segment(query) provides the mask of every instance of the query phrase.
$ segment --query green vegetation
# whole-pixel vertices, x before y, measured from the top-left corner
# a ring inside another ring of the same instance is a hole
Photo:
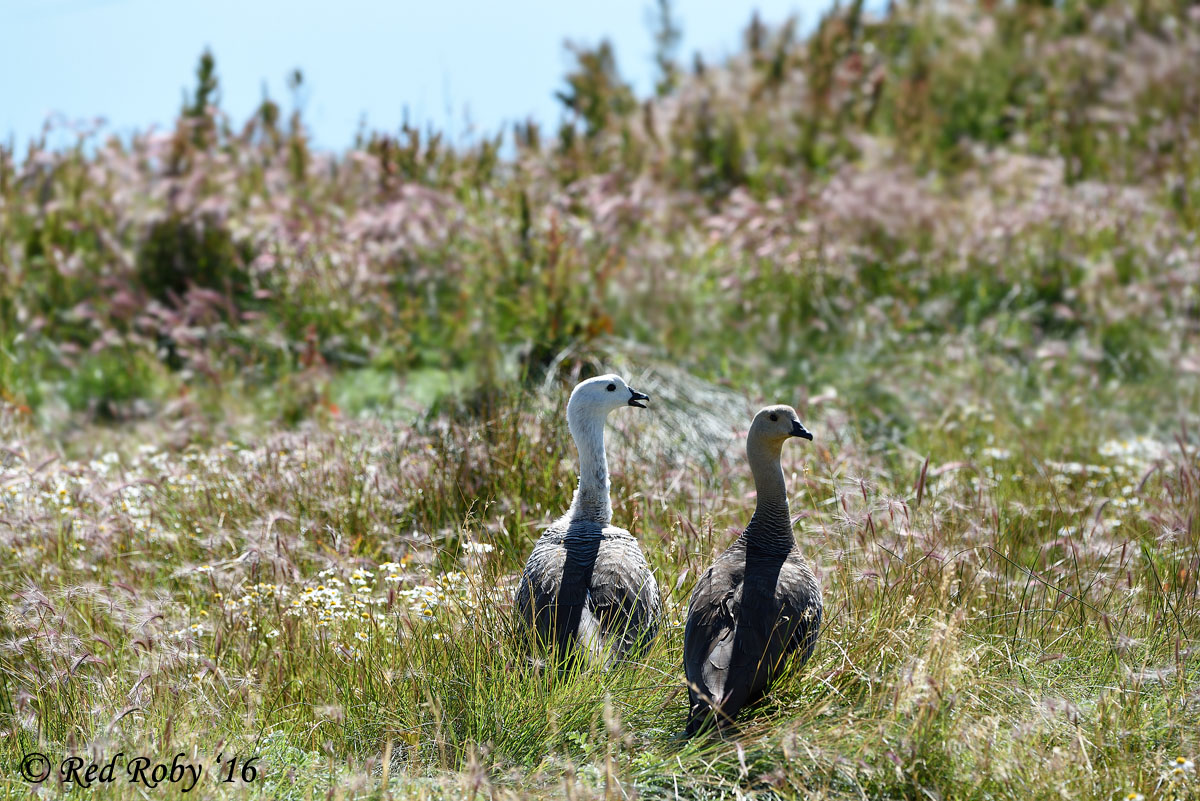
[[[534,124],[455,148],[431,130],[372,133],[341,155],[311,148],[301,116],[270,99],[239,129],[213,105],[220,67],[205,54],[173,132],[121,140],[83,132],[73,149],[0,149],[0,649],[0,796],[25,797],[22,755],[141,754],[168,761],[181,750],[206,766],[202,797],[943,798],[1197,798],[1200,736],[1200,12],[1181,1],[898,5],[878,19],[855,3],[831,12],[809,37],[751,20],[742,51],[724,64],[677,63],[678,26],[666,2],[654,8],[656,97],[635,98],[610,46],[579,47],[561,92],[567,123],[547,136]],[[813,661],[778,685],[736,738],[685,741],[680,624],[694,579],[748,519],[753,504],[739,436],[758,404],[792,402],[817,438],[784,453],[798,536],[825,586],[827,623]],[[659,578],[672,622],[643,664],[558,678],[530,664],[510,615],[515,576],[541,527],[570,503],[575,455],[561,415],[571,384],[600,368],[618,370],[652,397],[650,408],[613,415],[609,439],[615,520],[637,534]],[[260,755],[255,783],[216,783],[216,754]]]

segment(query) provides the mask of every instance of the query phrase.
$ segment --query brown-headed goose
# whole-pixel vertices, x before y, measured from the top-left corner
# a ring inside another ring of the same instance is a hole
[[[637,657],[656,633],[662,611],[657,583],[635,539],[627,530],[611,525],[612,511],[609,496],[609,475],[604,446],[604,425],[609,412],[623,406],[638,406],[649,397],[627,386],[621,377],[609,374],[583,381],[574,388],[567,406],[567,423],[580,455],[580,478],[570,509],[540,536],[525,566],[516,598],[517,610],[545,646],[550,646],[567,665],[581,652],[591,661],[608,663],[616,659]]]
[[[807,661],[813,651],[822,618],[822,594],[810,566],[796,548],[780,458],[783,443],[791,437],[812,438],[790,406],[778,405],[764,408],[755,416],[747,438],[746,450],[757,490],[756,508],[748,527],[699,579],[690,598],[684,643],[684,663],[691,701],[686,730],[689,736],[713,722],[720,728],[730,724],[743,707],[761,698],[788,659],[794,657],[797,667]]]

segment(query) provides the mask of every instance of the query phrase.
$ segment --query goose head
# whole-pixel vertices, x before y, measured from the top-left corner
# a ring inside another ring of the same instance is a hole
[[[757,413],[752,423],[748,438],[749,443],[756,441],[781,446],[784,441],[792,437],[797,437],[812,441],[813,436],[798,419],[798,415],[792,407],[783,404],[765,407]]]
[[[569,418],[598,418],[602,419],[615,409],[624,406],[645,407],[641,401],[649,400],[648,396],[633,389],[619,375],[607,374],[583,381],[575,387],[568,402],[567,411]]]

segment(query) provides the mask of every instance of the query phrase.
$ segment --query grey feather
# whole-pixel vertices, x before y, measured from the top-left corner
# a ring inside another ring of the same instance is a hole
[[[546,531],[536,544],[521,577],[516,602],[523,620],[536,634],[541,645],[551,648],[570,663],[578,653],[605,664],[620,659],[637,658],[656,634],[661,616],[661,603],[655,578],[633,536],[626,530],[589,521],[567,522],[564,518]]]
[[[741,537],[701,577],[691,595],[685,632],[685,671],[688,677],[690,706],[687,731],[692,734],[715,715],[717,726],[728,725],[743,707],[759,699],[790,658],[798,666],[807,661],[813,652],[822,617],[822,598],[813,573],[801,555],[794,549],[786,555],[755,553]]]

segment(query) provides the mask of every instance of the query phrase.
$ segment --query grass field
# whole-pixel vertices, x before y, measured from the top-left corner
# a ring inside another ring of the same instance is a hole
[[[1200,791],[1200,444],[1200,10],[1181,2],[1097,3],[906,4],[872,19],[856,3],[831,13],[809,38],[752,21],[742,51],[723,64],[681,64],[662,36],[660,95],[634,98],[608,49],[580,49],[562,90],[567,123],[448,148],[433,131],[366,134],[344,154],[312,150],[300,115],[273,101],[236,125],[212,105],[220,72],[205,58],[175,130],[121,140],[82,130],[75,149],[0,146],[0,798],[26,798],[25,757],[117,764],[105,796],[154,799],[182,788],[130,784],[129,760],[204,765],[192,798],[658,798],[1185,799]],[[780,682],[735,737],[683,739],[682,619],[693,581],[748,521],[755,501],[742,439],[756,408],[790,402],[816,438],[783,451],[797,538],[823,583],[827,618],[813,661]],[[529,667],[511,610],[516,576],[539,531],[570,504],[576,459],[562,412],[575,380],[613,369],[652,397],[648,408],[614,412],[607,432],[615,522],[637,535],[664,591],[669,622],[643,663],[563,677]],[[79,795],[51,776],[41,793]]]

